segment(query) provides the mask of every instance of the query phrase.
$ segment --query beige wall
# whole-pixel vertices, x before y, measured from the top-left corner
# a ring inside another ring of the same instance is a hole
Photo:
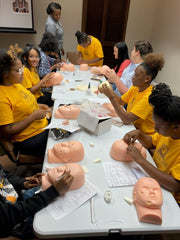
[[[180,33],[179,29],[180,17],[180,0],[157,0],[157,7],[154,22],[152,36],[152,43],[157,52],[163,53],[165,58],[165,65],[162,71],[157,78],[157,82],[164,82],[167,84],[169,84],[174,94],[180,95],[180,71],[179,73],[180,67]]]
[[[164,53],[166,63],[162,71],[158,75],[155,81],[164,82],[170,85],[174,93],[180,95],[179,77],[180,47],[180,32],[178,28],[178,25],[180,21],[180,0],[130,0],[130,8],[127,26],[126,36],[125,40],[129,47],[130,51],[134,42],[142,39],[151,41],[155,52]],[[0,47],[7,48],[10,44],[19,43],[20,46],[24,46],[27,42],[38,45],[44,32],[44,28],[47,16],[46,13],[46,9],[51,0],[33,0],[34,16],[34,23],[37,34],[8,34],[0,33]],[[76,40],[74,34],[76,30],[81,29],[82,5],[82,0],[55,0],[60,3],[62,7],[62,15],[61,19],[64,29],[64,47],[66,51],[69,50],[73,51],[76,50]]]
[[[40,43],[42,36],[44,32],[46,20],[47,18],[46,9],[49,3],[53,2],[52,0],[33,0],[34,27],[37,33],[35,34],[19,34],[21,33],[16,34],[12,33],[0,33],[0,47],[3,48],[8,48],[10,44],[18,43],[20,47],[24,47],[26,43],[31,43],[37,45]],[[67,50],[72,51],[76,51],[77,42],[74,34],[77,30],[81,30],[82,10],[82,0],[56,0],[55,2],[59,3],[61,5],[62,9],[62,13],[61,20],[64,30],[64,47],[65,51]]]

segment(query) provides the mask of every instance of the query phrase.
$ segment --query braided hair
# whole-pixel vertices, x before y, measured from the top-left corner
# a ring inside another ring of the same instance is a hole
[[[163,55],[155,53],[150,53],[146,55],[143,63],[140,64],[140,66],[141,66],[145,69],[146,73],[146,74],[151,76],[151,81],[157,76],[158,72],[159,71],[163,68],[164,64],[164,59]]]
[[[179,123],[180,121],[180,97],[173,95],[172,94],[170,87],[164,83],[159,83],[161,84],[156,85],[153,87],[151,95],[149,97],[149,102],[153,107],[153,113],[164,120],[164,121],[172,123]]]

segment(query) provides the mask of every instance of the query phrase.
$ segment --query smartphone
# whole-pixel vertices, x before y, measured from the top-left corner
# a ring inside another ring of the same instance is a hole
[[[51,131],[51,133],[54,139],[56,140],[64,138],[70,136],[72,133],[63,129],[59,128],[52,128]]]

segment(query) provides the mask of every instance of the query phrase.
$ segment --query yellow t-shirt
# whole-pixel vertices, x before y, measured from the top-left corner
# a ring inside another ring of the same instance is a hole
[[[150,86],[145,90],[143,92],[139,92],[139,88],[132,86],[126,93],[121,96],[121,98],[124,102],[128,104],[127,108],[127,112],[130,112],[134,114],[140,118],[132,123],[139,129],[143,132],[148,135],[152,135],[154,132],[154,122],[152,119],[152,115],[153,109],[150,105],[148,101],[149,95],[151,94],[152,86]]]
[[[154,153],[153,158],[159,170],[163,171],[172,176],[177,180],[180,181],[180,139],[174,139],[170,137],[165,137],[157,133],[155,133],[152,137],[152,142],[156,149]],[[177,202],[180,203],[180,191],[179,193],[173,194]]]
[[[0,88],[0,108],[1,112],[0,117],[0,125],[5,125],[18,122],[28,117],[34,110],[39,109],[35,96],[29,91],[24,88],[21,84],[15,84],[11,86],[5,86],[1,85]],[[23,141],[28,138],[32,137],[42,132],[42,128],[46,127],[48,123],[47,119],[45,118],[40,120],[36,120],[33,122],[26,128],[22,131],[12,137],[12,142],[19,141]]]
[[[83,59],[87,60],[91,60],[97,58],[103,58],[104,56],[102,46],[100,41],[96,38],[92,36],[90,36],[91,38],[91,44],[86,48],[84,48],[78,44],[77,49],[77,51],[81,52],[83,57]],[[88,64],[90,66],[102,66],[103,64],[103,59],[101,60],[96,63]]]
[[[27,89],[29,89],[35,85],[39,83],[40,79],[36,69],[35,68],[31,68],[31,70],[30,70],[26,67],[25,66],[24,71],[22,85]],[[40,89],[39,90],[34,93],[34,94],[37,100],[40,96],[43,96],[43,94]]]

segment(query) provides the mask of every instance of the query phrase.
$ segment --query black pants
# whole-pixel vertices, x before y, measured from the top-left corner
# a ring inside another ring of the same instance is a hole
[[[48,130],[46,130],[41,133],[25,140],[21,142],[16,142],[14,143],[15,149],[20,150],[21,153],[24,154],[36,156],[41,156],[43,157],[45,153],[46,146],[48,134]]]
[[[37,100],[37,102],[41,104],[45,104],[49,106],[49,107],[53,106],[54,102],[51,98],[51,93],[49,92],[43,92],[44,95],[39,97]]]

